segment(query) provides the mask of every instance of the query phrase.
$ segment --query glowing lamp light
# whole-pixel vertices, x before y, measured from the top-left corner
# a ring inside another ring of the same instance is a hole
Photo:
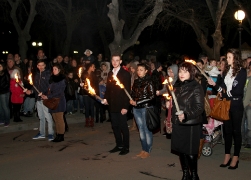
[[[241,10],[237,10],[234,15],[235,19],[239,21],[239,22],[243,22],[242,21],[245,17],[245,12]]]
[[[73,51],[74,54],[78,54],[78,51]]]
[[[38,46],[42,46],[42,42],[38,42]]]
[[[36,42],[32,42],[32,46],[36,46]]]

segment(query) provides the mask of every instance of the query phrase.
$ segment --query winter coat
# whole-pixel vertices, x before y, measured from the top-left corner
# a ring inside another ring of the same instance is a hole
[[[155,96],[154,86],[152,80],[150,79],[152,78],[147,75],[145,77],[141,78],[139,78],[135,80],[133,85],[131,94],[134,101],[136,101],[136,105],[135,108],[139,108],[148,107],[153,105],[153,102],[152,102]]]
[[[109,109],[111,113],[120,113],[122,109],[126,109],[128,110],[130,104],[129,103],[129,99],[125,93],[124,90],[119,87],[116,83],[112,76],[113,74],[112,70],[108,75],[106,90],[105,95],[105,99],[107,99],[109,105]],[[130,93],[131,86],[131,82],[130,73],[122,68],[121,66],[120,69],[117,74],[117,77],[124,86],[126,90]]]
[[[47,99],[54,98],[60,98],[60,101],[58,107],[54,110],[49,110],[50,113],[65,112],[66,108],[66,101],[64,92],[65,90],[66,85],[65,80],[65,76],[62,74],[58,74],[60,75],[52,75],[50,79],[49,91],[47,97],[49,98]]]
[[[10,92],[10,76],[8,72],[9,71],[4,71],[0,73],[0,94],[4,94]]]
[[[187,81],[177,83],[175,86],[175,93],[180,109],[184,112],[185,118],[182,123],[178,120],[178,116],[174,115],[177,111],[175,105],[173,105],[172,110],[172,121],[173,125],[171,146],[172,150],[182,153],[187,154],[198,154],[199,145],[202,119],[202,115],[204,108],[204,94],[201,85],[197,81],[193,80],[191,81],[187,80]]]
[[[42,94],[47,95],[49,87],[49,82],[51,74],[49,70],[45,70],[41,72],[38,71],[35,76],[34,83],[33,83],[36,88],[37,88],[39,92],[42,92]],[[33,87],[33,92],[34,92],[36,96],[39,101],[41,100],[41,98],[38,94],[34,88]]]
[[[67,78],[66,81],[65,95],[66,101],[73,100],[75,100],[76,99],[75,94],[75,90],[76,82],[75,84],[74,79]]]
[[[24,94],[23,90],[20,86],[19,84],[23,85],[23,82],[21,81],[20,72],[18,69],[14,69],[13,71],[9,71],[11,72],[10,75],[10,84],[11,98],[11,102],[15,104],[22,104],[24,100]],[[19,76],[19,83],[20,84],[16,83],[15,76],[16,72]]]

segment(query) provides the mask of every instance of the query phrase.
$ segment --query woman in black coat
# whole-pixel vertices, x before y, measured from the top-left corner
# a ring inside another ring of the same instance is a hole
[[[53,141],[54,142],[59,142],[64,141],[65,125],[63,116],[66,109],[66,101],[64,92],[65,90],[66,85],[65,80],[65,76],[63,73],[63,69],[61,65],[57,63],[53,65],[53,73],[51,76],[50,82],[48,95],[42,95],[42,99],[59,98],[60,98],[59,104],[55,110],[48,109],[52,116],[55,122],[57,136],[56,137]]]
[[[191,63],[183,62],[179,67],[179,80],[181,80],[174,85],[175,93],[180,108],[183,112],[178,115],[176,115],[177,110],[175,106],[172,107],[172,130],[171,149],[179,154],[179,156],[183,172],[183,180],[190,179],[196,180],[199,179],[197,172],[197,160],[199,148],[202,117],[202,114],[204,110],[204,93],[202,87],[195,79],[195,75],[197,71],[195,67]],[[171,105],[168,103],[167,107]]]

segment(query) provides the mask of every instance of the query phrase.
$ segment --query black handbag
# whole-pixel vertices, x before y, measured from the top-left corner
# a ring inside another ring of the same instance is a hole
[[[155,131],[159,129],[160,127],[160,117],[156,109],[152,107],[148,107],[150,108],[146,108],[146,124],[149,131]]]

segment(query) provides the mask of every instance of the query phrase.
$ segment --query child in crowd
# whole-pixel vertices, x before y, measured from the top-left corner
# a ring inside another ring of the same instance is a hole
[[[205,72],[209,74],[209,76],[214,80],[212,81],[216,82],[217,78],[220,73],[220,71],[218,69],[216,60],[212,59],[214,60],[210,60],[210,64],[205,71]],[[207,91],[212,91],[212,89],[213,88],[209,87],[208,86]]]
[[[105,121],[105,108],[104,106],[106,105],[104,105],[99,102],[98,101],[95,105],[96,109],[96,122],[97,124],[100,120],[100,123],[104,123],[102,122]],[[100,76],[99,79],[99,96],[103,99],[104,99],[104,95],[106,90],[106,87],[104,81]]]
[[[107,79],[107,77],[110,70],[110,67],[108,62],[104,62],[102,63],[101,64],[101,68],[102,72],[101,73],[101,77],[106,85]]]
[[[74,81],[73,76],[73,72],[71,71],[69,71],[67,75],[66,82],[65,94],[67,105],[67,113],[68,115],[72,115],[73,113],[73,100],[77,99],[76,98],[75,95],[75,91],[76,87],[75,89],[76,83]]]

